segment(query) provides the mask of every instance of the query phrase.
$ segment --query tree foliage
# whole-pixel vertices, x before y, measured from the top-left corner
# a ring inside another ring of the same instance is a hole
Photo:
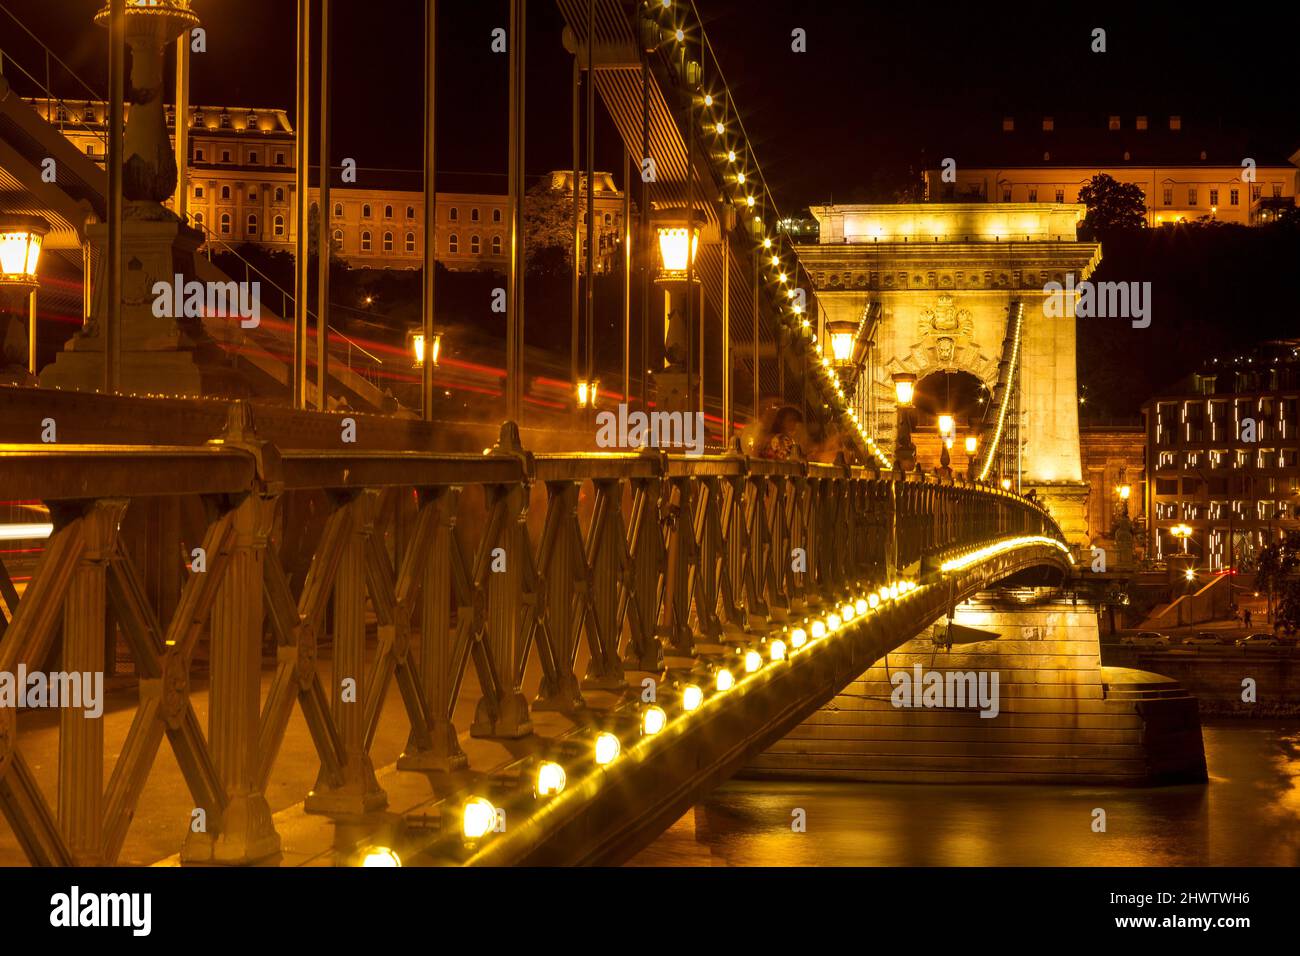
[[[1078,227],[1081,238],[1088,240],[1103,240],[1118,233],[1138,232],[1146,228],[1146,206],[1144,194],[1137,184],[1123,183],[1106,174],[1097,174],[1079,191],[1079,201],[1087,206],[1087,214]]]

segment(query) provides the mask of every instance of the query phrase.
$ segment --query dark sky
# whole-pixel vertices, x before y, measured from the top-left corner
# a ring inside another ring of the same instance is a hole
[[[1300,116],[1294,76],[1294,41],[1300,34],[1300,5],[1257,2],[1206,16],[1185,5],[1047,3],[1015,5],[884,3],[868,0],[696,0],[777,202],[787,210],[835,196],[845,197],[881,171],[906,169],[927,157],[959,155],[967,129],[994,129],[1001,115],[1178,113],[1212,124],[1277,131],[1283,141],[1300,147]],[[417,169],[421,162],[422,0],[334,0],[334,160],[351,155],[362,169]],[[505,173],[506,57],[489,51],[490,30],[508,24],[506,0],[441,0],[439,19],[439,168]],[[294,0],[194,0],[208,32],[208,52],[194,58],[193,100],[202,103],[293,107]],[[534,174],[569,164],[569,60],[560,43],[561,17],[550,0],[529,3],[529,168]],[[105,33],[89,23],[101,0],[0,0],[94,86],[105,86]],[[43,72],[43,59],[0,11],[0,44],[26,68]],[[621,152],[609,124],[600,123],[598,164],[621,173]],[[1091,53],[1092,29],[1106,29],[1107,53]],[[806,30],[807,53],[791,52],[791,30]],[[67,96],[76,91],[55,67],[55,84]]]

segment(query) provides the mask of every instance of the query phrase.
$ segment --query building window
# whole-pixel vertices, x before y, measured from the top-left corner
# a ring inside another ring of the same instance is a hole
[[[1172,187],[1164,187],[1162,196],[1164,205],[1168,206],[1173,204],[1173,191]]]
[[[1108,122],[1108,130],[1119,130],[1121,127],[1121,118],[1117,115],[1110,115]]]
[[[415,217],[415,207],[410,205],[406,206],[406,220],[413,220]]]
[[[1054,131],[1054,121],[1053,117],[1043,117],[1042,122],[1042,130],[1047,132]]]
[[[499,234],[492,237],[492,254],[499,257],[502,253],[502,238]]]
[[[1230,206],[1239,206],[1239,190],[1233,187],[1230,191]]]
[[[1251,190],[1251,198],[1253,202],[1257,201],[1261,198],[1262,188],[1260,185],[1252,185]]]
[[[481,246],[480,237],[476,235],[471,237],[471,254],[476,256],[480,254]]]
[[[371,233],[368,231],[362,231],[360,238],[360,247],[362,252],[369,252],[371,249]]]
[[[1188,204],[1192,206],[1197,205],[1197,187],[1188,187]]]
[[[227,185],[222,185],[220,193],[220,198],[223,200],[229,200],[231,197],[231,188]]]
[[[448,252],[451,254],[458,254],[458,237],[454,232],[448,236]]]
[[[1219,203],[1219,191],[1216,187],[1209,190],[1209,200],[1211,205],[1216,207]]]
[[[612,225],[612,215],[607,212],[604,216],[604,225],[608,226]]]
[[[408,253],[415,253],[415,234],[408,231],[405,235],[405,251]]]
[[[201,185],[196,185],[194,188],[194,199],[204,199],[204,187]]]
[[[364,219],[368,219],[372,217],[372,209],[371,205],[367,203],[362,205],[362,216]]]
[[[228,113],[223,113],[220,118],[220,128],[225,129],[231,129],[231,119]]]
[[[258,158],[258,153],[255,151],[250,151],[248,154],[248,163],[251,165],[257,165],[259,161]]]
[[[250,190],[248,197],[249,202],[257,202],[257,195],[256,190]]]
[[[281,215],[276,215],[273,220],[273,232],[275,237],[283,237],[285,233],[285,218]]]
[[[1062,203],[1065,201],[1064,196],[1064,189],[1057,189],[1055,192],[1055,201],[1058,203]]]
[[[221,234],[226,235],[230,234],[231,228],[231,216],[227,212],[220,215],[220,230]]]
[[[1002,191],[1002,202],[1011,202],[1012,195],[1012,191],[1010,187],[1004,187]]]
[[[478,222],[480,219],[480,212],[479,208],[475,207],[471,209],[471,222]]]
[[[228,150],[221,150],[221,163],[231,163],[231,152]]]
[[[283,187],[277,187],[274,191],[273,196],[274,202],[280,203],[284,202],[285,196]]]
[[[247,217],[246,231],[249,236],[255,236],[258,231],[258,220],[256,214],[249,214]]]
[[[193,214],[193,220],[196,225],[197,226],[201,227],[204,221],[204,216],[202,212],[197,212]]]
[[[1135,125],[1137,130],[1146,130],[1148,127],[1148,118],[1145,116],[1137,116]]]
[[[455,222],[459,220],[458,207],[450,207],[448,214],[449,221]]]
[[[341,219],[343,215],[343,208],[341,203],[337,202],[333,206],[333,216],[337,219]]]
[[[393,205],[385,205],[384,210],[384,218],[387,220],[391,220],[393,217]]]
[[[274,155],[274,164],[280,166],[285,165],[285,153],[282,151],[277,151]]]
[[[194,158],[196,162],[205,162],[205,153],[203,147],[195,147],[194,154]]]
[[[493,223],[500,223],[502,220],[502,212],[500,208],[494,208],[492,212],[493,212]]]
[[[95,154],[95,147],[93,143],[86,145],[86,155],[93,157]]]
[[[388,231],[383,233],[383,252],[393,252],[393,233]]]
[[[1181,117],[1178,115],[1171,115],[1169,118],[1169,129],[1176,131],[1181,129]]]
[[[1014,119],[1011,117],[1004,117],[1002,121],[1002,130],[1008,132],[1014,131]]]
[[[1037,188],[1030,188],[1028,194],[1029,202],[1038,202]],[[610,217],[606,216],[607,220]]]
[[[333,231],[333,244],[338,248],[342,247],[344,235],[342,229],[337,229]]]
[[[84,122],[90,123],[94,123],[96,120],[95,110],[91,105],[84,108],[83,117]]]

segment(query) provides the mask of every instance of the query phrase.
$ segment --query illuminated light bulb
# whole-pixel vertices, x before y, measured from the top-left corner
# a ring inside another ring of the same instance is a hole
[[[772,244],[770,237],[764,237],[762,245],[764,249],[770,249]]]
[[[744,661],[744,665],[746,673],[753,673],[759,670],[762,666],[762,656],[756,651],[751,650],[745,654]]]
[[[842,624],[842,619],[837,613],[832,613],[826,618],[828,631],[833,632],[839,629]]]
[[[859,616],[866,614],[870,607],[867,600],[860,598],[855,602],[855,610]]]
[[[641,733],[646,736],[652,736],[658,734],[666,726],[667,716],[664,710],[657,706],[650,706],[642,713]]]
[[[746,197],[746,204],[748,208],[753,208],[755,204],[755,197],[751,195]]]
[[[717,122],[714,126],[715,133],[722,136],[725,132],[725,125],[721,122]]]
[[[899,586],[895,583],[889,587],[889,595],[891,599],[897,599],[899,595]]]
[[[713,104],[713,97],[709,94],[705,94],[704,99],[704,105],[707,107],[711,107]]]
[[[772,662],[777,662],[785,660],[787,655],[787,648],[784,642],[778,639],[770,643],[769,655]]]
[[[781,272],[778,277],[780,282],[783,284],[788,281],[788,276],[786,272]]]
[[[682,706],[684,711],[689,712],[693,711],[699,708],[703,701],[704,696],[701,688],[696,685],[692,684],[687,686],[683,689],[682,696]]]
[[[462,833],[467,841],[477,841],[495,828],[497,816],[496,808],[490,801],[482,797],[473,797],[465,803],[462,813]]]
[[[793,305],[792,310],[795,315],[801,315],[803,312],[803,307],[797,303]]]
[[[726,669],[722,669],[717,672],[715,680],[715,689],[720,692],[725,692],[732,688],[734,684],[734,678],[730,671]]]
[[[811,637],[815,640],[819,640],[825,637],[827,633],[826,623],[821,620],[817,620],[812,622],[810,629]]]
[[[678,42],[684,42],[684,29],[678,28],[675,33],[675,36]]]
[[[771,259],[771,266],[776,267],[780,265],[780,258],[778,255],[774,254]]]
[[[746,180],[746,175],[742,172],[737,172],[737,182],[740,184],[744,184]]]
[[[851,621],[856,615],[856,610],[853,604],[847,602],[840,608],[840,615],[845,622]]]
[[[563,791],[566,785],[566,774],[562,766],[555,762],[547,761],[539,764],[535,783],[534,794],[538,797],[546,797],[553,796]]]
[[[594,757],[597,764],[603,766],[611,764],[619,755],[621,751],[621,744],[616,736],[607,732],[602,732],[596,737],[594,745]]]
[[[727,154],[728,161],[734,163],[736,160],[736,154],[734,150],[729,150]]]
[[[374,846],[367,850],[361,864],[362,867],[373,868],[401,868],[400,858],[396,852],[390,848],[382,846]]]
[[[888,600],[890,596],[889,589],[886,587],[882,587],[878,593],[882,602]]]
[[[807,641],[807,634],[805,630],[797,627],[790,631],[790,638],[791,646],[795,649],[801,648]]]

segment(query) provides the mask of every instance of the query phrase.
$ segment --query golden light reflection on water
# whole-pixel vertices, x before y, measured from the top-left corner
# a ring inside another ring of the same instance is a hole
[[[831,866],[1077,866],[1300,865],[1300,724],[1235,720],[1208,724],[1203,729],[1210,780],[1209,784],[1151,788],[747,782],[734,782],[694,809],[633,861],[636,865]],[[1092,830],[1093,809],[1105,809],[1107,828],[1103,834]],[[807,832],[791,830],[792,810],[806,811]]]

